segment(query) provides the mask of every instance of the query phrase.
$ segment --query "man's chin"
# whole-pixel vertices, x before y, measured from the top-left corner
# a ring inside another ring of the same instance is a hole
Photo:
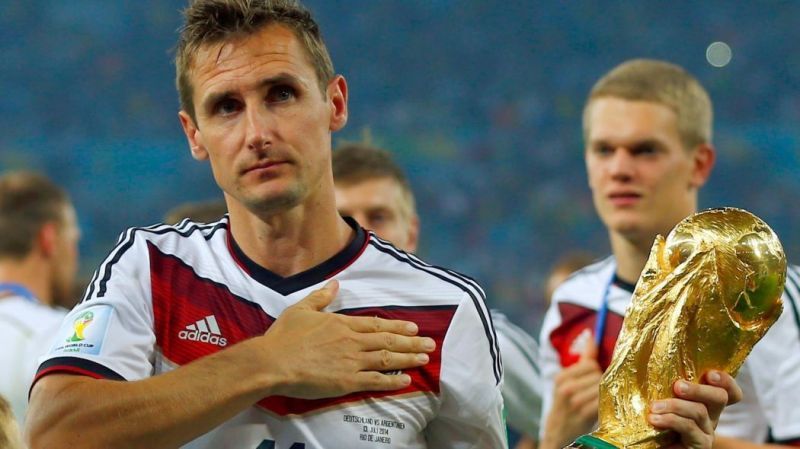
[[[252,212],[260,215],[262,214],[273,215],[287,211],[297,206],[302,203],[303,195],[295,190],[281,192],[272,192],[261,194],[250,195],[242,200],[243,205]]]
[[[639,241],[645,234],[650,234],[641,221],[630,219],[625,219],[623,220],[615,220],[610,223],[607,223],[607,228],[612,232],[621,236],[627,240]]]

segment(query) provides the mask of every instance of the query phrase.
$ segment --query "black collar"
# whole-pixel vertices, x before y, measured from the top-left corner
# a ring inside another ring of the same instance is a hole
[[[245,255],[234,239],[231,232],[228,232],[228,239],[229,247],[236,262],[256,281],[283,295],[287,295],[319,283],[334,276],[346,268],[356,260],[366,247],[368,240],[368,234],[351,217],[344,217],[345,221],[356,233],[356,237],[340,251],[329,259],[305,271],[286,277],[282,277],[261,266]]]
[[[631,293],[633,293],[635,289],[635,285],[619,278],[618,274],[615,271],[613,278],[612,283],[616,286]]]

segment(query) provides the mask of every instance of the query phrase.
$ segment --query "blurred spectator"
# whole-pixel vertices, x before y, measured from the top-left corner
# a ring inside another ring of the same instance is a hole
[[[1,395],[0,397],[0,448],[5,449],[24,449],[22,444],[20,430],[9,404]]]
[[[402,170],[392,159],[388,152],[365,144],[353,143],[341,146],[334,150],[332,160],[337,207],[341,215],[352,217],[362,226],[373,231],[380,237],[390,241],[399,248],[409,252],[417,251],[419,224],[413,193],[406,177]]]
[[[22,422],[27,403],[28,389],[36,367],[37,358],[46,351],[50,338],[62,321],[64,313],[50,306],[71,300],[78,261],[77,245],[79,236],[75,211],[65,191],[44,176],[26,172],[13,172],[0,176],[0,323],[0,339],[3,343],[0,353],[0,393],[8,399],[18,421]]]

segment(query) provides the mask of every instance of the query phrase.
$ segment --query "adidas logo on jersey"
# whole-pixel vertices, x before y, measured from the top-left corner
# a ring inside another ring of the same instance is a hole
[[[218,324],[214,315],[209,315],[193,324],[187,325],[185,330],[180,331],[178,337],[183,340],[197,341],[211,344],[223,347],[227,345],[227,340],[221,334]]]

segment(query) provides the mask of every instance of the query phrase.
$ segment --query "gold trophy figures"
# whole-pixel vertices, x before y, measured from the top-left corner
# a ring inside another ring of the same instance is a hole
[[[747,211],[731,208],[720,208],[697,213],[680,222],[667,237],[657,236],[644,270],[638,282],[613,354],[613,359],[600,384],[599,429],[574,441],[571,447],[652,449],[674,441],[674,433],[657,430],[646,421],[650,405],[655,400],[673,397],[672,384],[680,378],[697,383],[704,372],[714,368],[735,375],[752,348],[778,318],[782,310],[781,296],[786,276],[786,259],[778,238],[766,223]]]

